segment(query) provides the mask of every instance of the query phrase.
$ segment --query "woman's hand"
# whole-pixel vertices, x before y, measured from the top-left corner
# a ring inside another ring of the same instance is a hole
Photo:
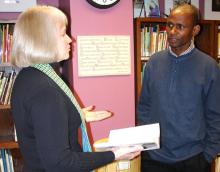
[[[98,121],[108,118],[112,115],[112,113],[107,111],[92,111],[94,108],[94,106],[89,106],[87,107],[82,109],[83,113],[84,113],[84,117],[86,122],[91,122]]]
[[[140,145],[135,145],[137,146],[129,146],[125,147],[113,148],[112,150],[115,156],[115,160],[130,160],[134,158],[139,155],[140,155],[140,154],[143,149],[144,148]]]

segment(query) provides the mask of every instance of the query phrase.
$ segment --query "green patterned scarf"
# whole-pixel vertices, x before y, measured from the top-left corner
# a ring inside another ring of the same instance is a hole
[[[71,91],[64,81],[59,77],[52,67],[48,64],[38,64],[31,66],[39,70],[45,74],[55,82],[61,89],[70,99],[73,105],[75,106],[79,113],[82,121],[81,127],[82,137],[82,143],[83,151],[86,152],[90,152],[92,151],[91,147],[87,133],[85,121],[83,117],[83,113],[81,108],[78,103]]]

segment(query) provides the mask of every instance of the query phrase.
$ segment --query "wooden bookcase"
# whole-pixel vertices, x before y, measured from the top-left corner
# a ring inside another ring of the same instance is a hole
[[[20,172],[22,171],[23,161],[19,148],[18,143],[14,141],[14,136],[15,138],[14,131],[14,123],[12,118],[10,106],[0,105],[0,149],[10,149],[13,158],[14,170],[16,172]]]
[[[141,29],[144,24],[149,24],[147,23],[154,24],[165,25],[166,23],[166,19],[162,18],[136,18],[134,22],[134,40],[134,44],[135,50],[134,48],[135,56],[134,54],[135,62],[135,91],[136,89],[135,98],[137,103],[138,99],[138,98],[140,94],[141,88],[141,81],[142,77],[141,75],[143,62],[144,63],[147,61],[145,60],[141,61]]]
[[[0,149],[9,149],[11,153],[13,161],[14,169],[15,172],[21,172],[22,170],[23,163],[23,159],[20,152],[18,144],[15,140],[14,124],[13,119],[11,113],[11,109],[10,105],[2,105],[1,103],[0,108]],[[1,57],[0,67],[0,71],[4,71],[7,73],[12,71],[13,70],[17,72],[18,72],[18,69],[14,67],[11,66],[9,57],[10,55],[7,56],[7,58],[1,59],[3,58],[2,54],[5,52],[2,52]],[[1,28],[2,30],[3,26],[8,24],[11,25],[9,29],[10,34],[11,33],[14,31],[12,30],[15,22],[14,20],[10,20],[4,21],[0,20]],[[2,42],[2,35],[1,35],[1,39],[0,41]],[[2,49],[2,43],[1,46],[0,48]],[[3,33],[1,31],[0,34],[1,34]]]
[[[138,99],[141,91],[142,69],[143,64],[147,62],[147,60],[141,60],[141,28],[146,24],[152,24],[166,25],[166,19],[164,18],[136,18],[134,21],[134,50],[135,56],[134,54],[135,62],[135,97],[136,103],[135,103],[137,106]],[[208,54],[215,59],[218,60],[218,34],[220,25],[220,21],[208,20],[201,20],[200,22],[201,30],[199,34],[195,37],[195,46],[202,51]],[[215,165],[213,160],[211,172],[215,172]]]

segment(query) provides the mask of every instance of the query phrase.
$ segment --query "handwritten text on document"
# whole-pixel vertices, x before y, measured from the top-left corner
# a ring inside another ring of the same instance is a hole
[[[77,39],[78,64],[78,74],[80,77],[91,76],[96,76],[117,75],[129,75],[131,72],[131,68],[130,45],[130,36],[78,36]]]

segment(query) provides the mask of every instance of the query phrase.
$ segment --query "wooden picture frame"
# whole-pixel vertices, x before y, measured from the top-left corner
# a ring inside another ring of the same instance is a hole
[[[144,11],[143,7],[144,9],[144,0],[134,0],[133,3],[134,1],[133,6],[134,4],[133,8],[134,6],[134,10],[133,13],[134,11],[133,16],[134,18],[141,17],[146,17]]]
[[[212,8],[212,3],[214,3],[214,0],[210,1],[204,0],[204,19],[207,20],[220,20],[220,11],[213,9]],[[220,10],[220,7],[219,8]]]
[[[144,5],[147,18],[148,17],[160,17],[160,9],[159,0],[144,0]]]
[[[21,12],[28,8],[37,4],[37,1],[35,0],[1,0],[0,3],[0,12]]]
[[[220,12],[220,0],[212,0],[212,11]]]

